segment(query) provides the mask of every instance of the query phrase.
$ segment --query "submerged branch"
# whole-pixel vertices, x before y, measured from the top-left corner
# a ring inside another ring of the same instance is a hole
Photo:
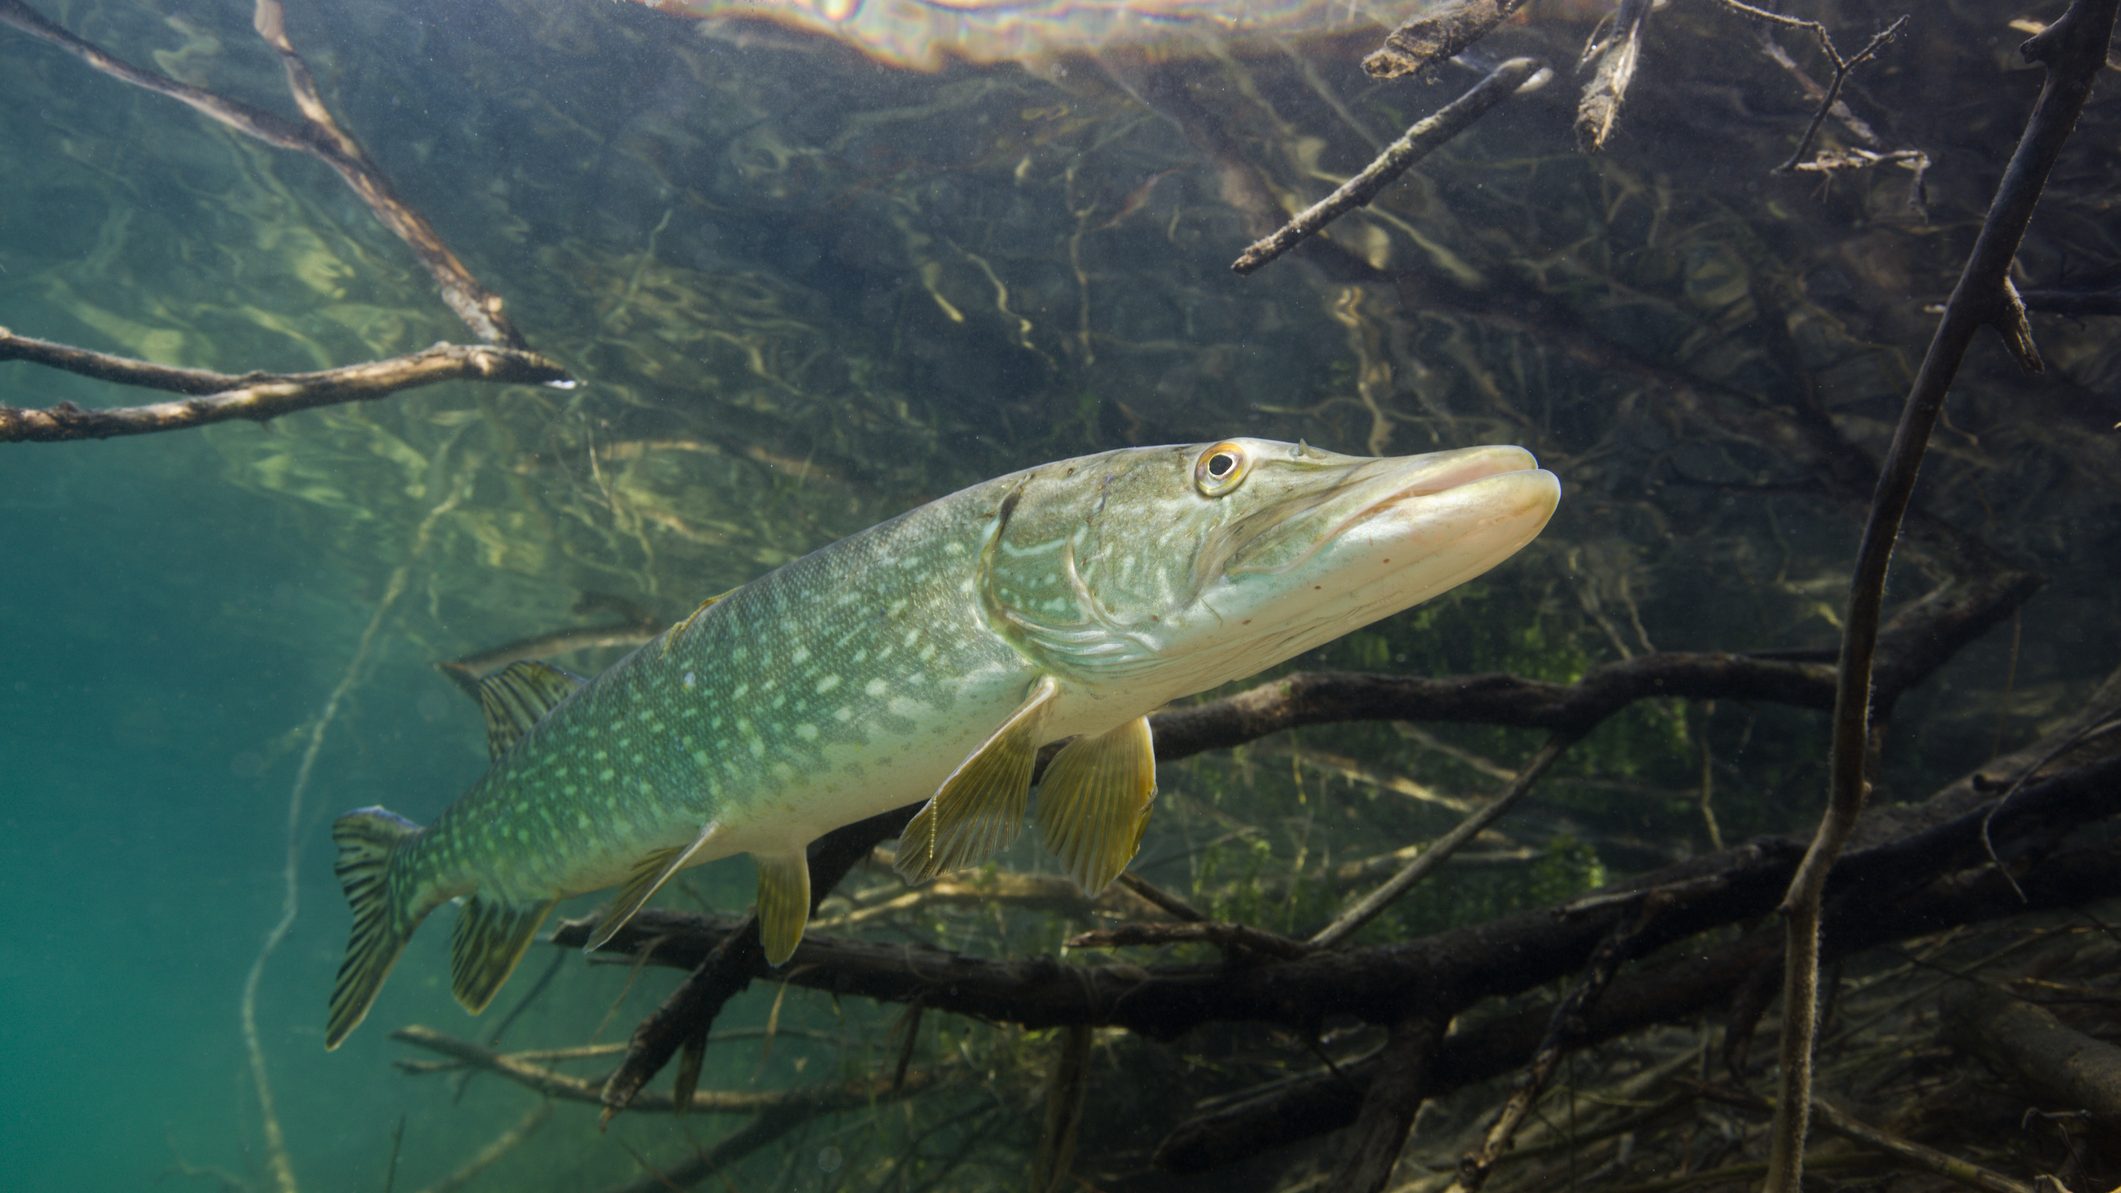
[[[1365,1092],[1355,1124],[1353,1140],[1328,1187],[1354,1193],[1377,1193],[1386,1187],[1420,1105],[1449,1017],[1418,1011],[1392,1024],[1387,1042],[1378,1055],[1378,1072]]]
[[[1652,5],[1651,0],[1621,0],[1609,26],[1585,48],[1582,65],[1591,74],[1581,93],[1575,127],[1579,146],[1588,154],[1602,151],[1617,122],[1640,60],[1641,44]]]
[[[1815,1097],[1810,1111],[1822,1129],[1881,1153],[1913,1169],[1930,1172],[1962,1186],[1990,1193],[2036,1193],[2033,1185],[2005,1177],[1966,1160],[1889,1133],[1865,1123]],[[1690,1083],[1705,1099],[1754,1110],[1772,1110],[1772,1104],[1746,1091]]]
[[[418,1024],[392,1031],[392,1038],[496,1075],[544,1095],[568,1101],[598,1104],[602,1097],[600,1083],[535,1064],[520,1056],[501,1053]],[[756,1114],[795,1106],[813,1112],[858,1109],[895,1094],[891,1080],[883,1078],[769,1091],[695,1091],[684,1110],[720,1114]],[[631,1109],[672,1113],[681,1109],[670,1095],[643,1094],[632,1100]],[[932,1072],[917,1071],[907,1075],[902,1092],[911,1093],[934,1085],[938,1077]],[[416,1067],[411,1073],[436,1071]]]
[[[1125,924],[1078,934],[1065,941],[1067,948],[1082,949],[1166,945],[1184,943],[1211,943],[1239,953],[1254,953],[1287,959],[1301,956],[1310,950],[1308,944],[1243,924],[1214,921],[1186,921],[1176,923],[1156,922]]]
[[[1802,850],[1795,839],[1770,838],[1658,871],[1596,901],[1525,913],[1409,941],[1311,952],[1291,959],[1252,957],[1242,964],[1082,965],[1043,955],[993,961],[911,942],[865,942],[819,934],[806,936],[788,966],[774,971],[760,958],[744,978],[775,977],[791,985],[1039,1028],[1080,1024],[1123,1027],[1154,1038],[1171,1038],[1209,1022],[1251,1021],[1307,1030],[1335,1016],[1388,1025],[1423,1007],[1459,1010],[1483,998],[1515,994],[1575,973],[1648,899],[1660,902],[1656,930],[1673,940],[1771,913]],[[1987,868],[1980,833],[1987,804],[1961,811],[1957,785],[1934,797],[1941,822],[1854,852],[1835,873],[1837,889],[1860,890],[1867,905],[1880,905],[1965,866]],[[2110,817],[2112,785],[2121,781],[2121,742],[2094,760],[2020,789],[1990,828],[2001,847]],[[640,913],[604,947],[611,953],[648,954],[652,964],[695,968],[734,935],[755,937],[746,920],[649,909]],[[580,947],[594,927],[593,916],[561,922],[550,938],[559,947]],[[1545,1032],[1543,1016],[1524,1054]]]
[[[1838,959],[1887,942],[1931,934],[1953,926],[2008,918],[2034,911],[2075,906],[2121,894],[2121,843],[2109,842],[2052,854],[2027,876],[2029,903],[2021,901],[1999,871],[1979,866],[1919,884],[1913,892],[1894,899],[1877,899],[1862,880],[1849,880],[1851,897],[1862,902],[1867,914],[1837,918],[1824,940],[1824,955]],[[1378,1065],[1373,1057],[1272,1085],[1255,1096],[1196,1116],[1176,1126],[1157,1147],[1153,1163],[1168,1171],[1193,1172],[1240,1162],[1267,1150],[1336,1130],[1351,1123]],[[1687,952],[1669,962],[1616,978],[1566,1048],[1572,1052],[1660,1023],[1681,1022],[1719,1011],[1777,952],[1771,934],[1753,933],[1721,946]],[[1446,1036],[1425,1096],[1434,1097],[1524,1068],[1551,1027],[1551,1011],[1533,1006]],[[2106,783],[2121,777],[2121,768],[2112,768]],[[1785,871],[1792,851],[1783,852]]]
[[[1758,700],[1820,710],[1832,707],[1835,671],[1828,664],[1718,652],[1658,652],[1592,668],[1574,683],[1563,684],[1498,674],[1433,678],[1356,672],[1297,672],[1219,699],[1167,709],[1151,718],[1158,758],[1165,761],[1246,743],[1276,732],[1316,724],[1377,720],[1477,723],[1584,733],[1636,700],[1669,698]],[[1889,704],[1960,649],[2019,608],[2041,585],[2036,575],[2004,571],[1940,590],[1910,605],[1886,632],[1881,644],[1879,702]]]
[[[573,385],[571,374],[556,362],[527,350],[481,345],[441,344],[403,356],[309,373],[230,375],[170,368],[13,335],[0,328],[0,359],[29,360],[87,375],[196,395],[185,399],[129,407],[88,409],[66,401],[44,409],[0,405],[0,442],[48,442],[108,438],[188,428],[237,419],[261,422],[315,407],[379,399],[403,390],[454,380],[515,384]]]
[[[1383,883],[1308,939],[1308,944],[1317,948],[1332,948],[1375,918],[1407,891],[1524,798],[1539,779],[1583,733],[1579,730],[1556,731],[1533,757],[1529,759],[1500,795],[1468,816]]]
[[[1390,183],[1430,153],[1458,135],[1489,110],[1524,89],[1540,85],[1546,68],[1532,58],[1513,58],[1503,62],[1459,98],[1410,127],[1403,136],[1388,146],[1374,161],[1324,199],[1295,216],[1270,235],[1250,245],[1230,267],[1238,274],[1250,274],[1324,228],[1354,207],[1365,206]]]
[[[1453,1193],[1479,1191],[1515,1141],[1516,1134],[1549,1085],[1562,1057],[1580,1047],[1589,1014],[1595,1009],[1623,965],[1665,943],[1655,925],[1666,899],[1654,896],[1641,902],[1638,919],[1620,924],[1594,954],[1579,980],[1554,1007],[1544,1039],[1476,1148],[1461,1157]]]
[[[1845,617],[1831,745],[1829,803],[1810,848],[1782,903],[1786,934],[1779,1092],[1766,1187],[1773,1193],[1794,1193],[1800,1186],[1807,1112],[1811,1101],[1811,1053],[1817,1026],[1819,939],[1827,876],[1854,831],[1866,801],[1875,655],[1887,572],[1927,443],[1961,359],[1979,329],[2015,311],[2020,325],[2024,311],[2009,288],[2009,270],[2049,173],[2102,67],[2116,17],[2117,0],[2075,0],[2060,21],[2023,45],[2024,57],[2048,67],[2046,81],[1912,385],[1879,478],[1858,554]]]
[[[335,170],[386,227],[403,240],[435,280],[447,305],[480,341],[516,349],[528,346],[504,313],[504,301],[471,274],[423,215],[404,203],[360,144],[338,124],[322,101],[313,77],[285,34],[283,13],[277,0],[257,0],[253,22],[260,35],[284,60],[291,92],[304,118],[298,122],[228,99],[154,71],[131,65],[46,19],[20,0],[0,0],[0,21],[78,57],[94,69],[126,83],[178,101],[236,131],[274,147],[308,154]]]
[[[1362,67],[1372,78],[1385,79],[1405,76],[1452,57],[1473,46],[1524,4],[1526,0],[1458,0],[1439,9],[1426,8],[1391,31],[1380,48],[1363,59]]]
[[[2109,1126],[2121,1127],[2121,1048],[2065,1025],[2046,1009],[2014,998],[1994,988],[1971,982],[1958,982],[1949,987],[1942,998],[1939,1037],[1954,1049],[1980,1056],[2034,1104],[2079,1109]]]
[[[1843,56],[1822,22],[1775,12],[1738,0],[1720,0],[1724,6],[1744,16],[1764,23],[1809,33],[1814,38],[1832,70],[1831,80],[1820,92],[1817,105],[1804,134],[1788,158],[1777,168],[1777,172],[1788,172],[1799,168],[1809,152],[1824,121],[1836,108],[1846,81],[1855,68],[1870,60],[1903,30],[1910,18],[1902,16],[1875,35],[1853,56]]]
[[[603,1123],[636,1103],[644,1086],[685,1046],[703,1049],[710,1027],[724,1005],[756,977],[770,976],[754,915],[742,919],[731,932],[723,932],[710,951],[692,954],[684,964],[694,971],[634,1030],[623,1061],[602,1086]],[[812,887],[811,913],[815,915],[819,903],[882,841],[898,835],[915,810],[909,807],[846,825],[826,835],[813,845],[809,859]],[[654,922],[648,911],[635,916],[614,940],[603,946],[606,952],[640,952],[644,920]],[[586,944],[595,919],[565,923],[551,938],[558,942],[571,927],[580,930],[569,939],[576,948]],[[781,977],[794,984],[804,970],[803,949],[799,946],[796,965]]]

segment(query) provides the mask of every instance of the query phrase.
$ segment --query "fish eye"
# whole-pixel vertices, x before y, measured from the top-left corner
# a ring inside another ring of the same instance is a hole
[[[1224,441],[1209,448],[1195,461],[1194,476],[1196,487],[1205,496],[1220,497],[1236,489],[1249,473],[1250,456],[1244,446],[1236,442]]]

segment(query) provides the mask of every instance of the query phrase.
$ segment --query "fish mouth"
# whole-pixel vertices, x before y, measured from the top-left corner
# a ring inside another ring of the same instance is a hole
[[[1496,478],[1518,478],[1503,485],[1525,490],[1522,496],[1536,501],[1543,490],[1550,490],[1549,513],[1559,497],[1558,478],[1539,467],[1534,454],[1517,446],[1485,446],[1411,459],[1384,462],[1383,475],[1371,478],[1351,478],[1353,484],[1369,483],[1388,487],[1385,493],[1345,518],[1326,538],[1335,539],[1353,527],[1389,511],[1401,510],[1422,499],[1450,494]]]
[[[1320,553],[1348,548],[1364,538],[1419,539],[1419,546],[1435,552],[1478,537],[1513,539],[1504,556],[1538,534],[1557,507],[1560,493],[1558,477],[1538,466],[1535,456],[1521,447],[1497,445],[1377,461],[1354,472],[1334,489],[1339,498],[1357,503],[1298,554],[1264,570],[1287,571],[1306,566]]]
[[[1382,459],[1342,458],[1326,465],[1339,475],[1219,529],[1196,557],[1193,584],[1196,597],[1219,581],[1240,582],[1249,577],[1287,575],[1316,566],[1324,555],[1350,561],[1374,557],[1373,562],[1356,566],[1360,573],[1375,573],[1400,560],[1398,570],[1431,553],[1477,549],[1483,541],[1515,540],[1495,557],[1500,559],[1539,533],[1559,503],[1559,481],[1521,447],[1496,445]]]

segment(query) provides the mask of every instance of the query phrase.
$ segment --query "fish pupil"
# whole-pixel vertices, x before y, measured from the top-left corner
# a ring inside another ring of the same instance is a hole
[[[1207,470],[1211,477],[1218,479],[1225,477],[1234,469],[1236,462],[1233,456],[1228,453],[1218,453],[1210,458]]]

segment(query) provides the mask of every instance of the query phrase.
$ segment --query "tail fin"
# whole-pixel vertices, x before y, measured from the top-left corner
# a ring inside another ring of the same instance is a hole
[[[401,847],[421,834],[421,827],[378,806],[353,811],[335,820],[332,836],[339,850],[335,870],[354,915],[348,948],[332,993],[325,1042],[327,1050],[335,1050],[363,1019],[425,910],[408,904],[409,885],[401,878],[393,882],[392,865]]]

